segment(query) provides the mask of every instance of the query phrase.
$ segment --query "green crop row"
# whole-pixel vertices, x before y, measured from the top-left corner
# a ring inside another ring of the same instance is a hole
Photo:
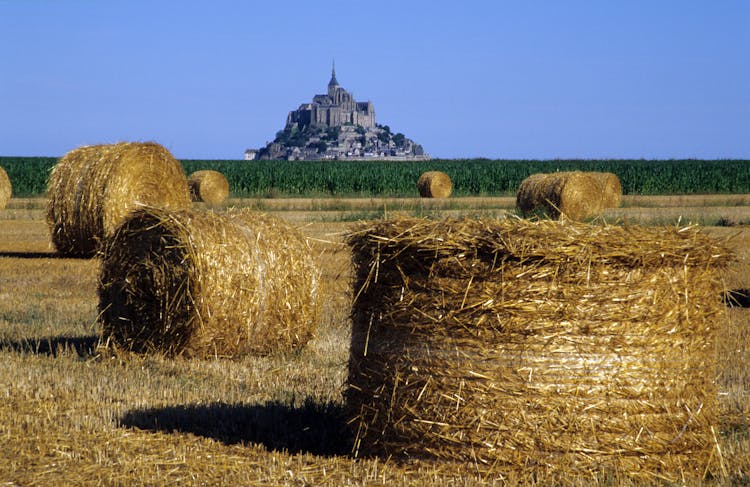
[[[416,181],[424,171],[437,170],[447,173],[453,182],[455,196],[491,196],[514,195],[521,180],[534,173],[577,170],[613,172],[620,178],[624,194],[648,195],[653,194],[739,194],[750,193],[750,160],[670,160],[662,161],[640,160],[520,160],[452,159],[411,162],[379,162],[323,161],[306,162],[266,161],[241,162],[233,161],[182,161],[188,173],[200,169],[213,169],[222,172],[228,179],[234,195],[242,197],[273,196],[321,196],[417,196]]]
[[[56,162],[56,158],[40,157],[0,157],[0,165],[6,172],[11,182],[13,196],[18,197],[29,197],[43,195],[46,191],[46,183],[49,172],[51,168]]]
[[[624,194],[646,195],[661,194],[750,194],[750,160],[523,160],[452,159],[411,162],[293,161],[182,160],[187,175],[199,169],[211,169],[223,173],[229,180],[232,197],[404,197],[417,195],[416,182],[422,172],[433,170],[443,171],[451,177],[455,196],[492,196],[513,195],[522,179],[534,173],[577,170],[613,172],[620,178]],[[0,157],[0,165],[9,175],[15,196],[26,197],[43,195],[46,189],[46,182],[49,172],[56,162],[56,158],[26,157]]]

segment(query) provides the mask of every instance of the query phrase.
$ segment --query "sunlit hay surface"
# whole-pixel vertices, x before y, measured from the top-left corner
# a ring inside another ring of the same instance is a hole
[[[358,454],[402,458],[426,458],[472,463],[489,474],[520,469],[546,479],[594,475],[602,470],[646,482],[702,477],[707,472],[720,473],[715,433],[717,425],[716,332],[727,320],[720,298],[720,272],[732,259],[729,249],[692,227],[676,228],[601,226],[546,220],[534,222],[512,218],[501,220],[450,220],[398,219],[365,223],[349,234],[358,296],[354,305],[347,405],[356,437],[354,449]]]
[[[616,174],[607,172],[592,172],[591,174],[597,179],[601,187],[602,201],[602,205],[604,209],[612,208],[616,208],[620,207],[622,200],[622,188],[620,180]]]
[[[75,256],[92,256],[130,213],[142,205],[179,209],[188,209],[190,202],[187,180],[181,165],[164,147],[155,143],[122,142],[115,144],[86,146],[75,149],[63,156],[53,168],[48,181],[48,194],[47,221],[55,248],[61,254]]]
[[[146,208],[137,211],[119,228],[104,252],[99,288],[99,304],[104,338],[127,350],[204,357],[237,357],[242,355],[293,351],[305,345],[314,333],[318,316],[318,272],[305,238],[284,221],[272,216],[246,210],[236,210],[225,213],[202,211],[172,211],[155,208]]]
[[[0,210],[5,208],[12,195],[12,185],[7,173],[4,168],[0,166]]]
[[[605,207],[604,202],[603,189],[597,176],[591,173],[578,171],[569,172],[543,173],[534,174],[523,180],[518,187],[516,204],[521,213],[526,216],[538,213],[545,214],[551,218],[559,218],[563,216],[576,221],[581,221],[601,214]]]
[[[205,202],[212,205],[219,205],[225,202],[229,194],[229,184],[227,178],[220,172],[213,170],[199,170],[191,174],[188,179],[191,197],[192,200],[198,202]]]
[[[450,197],[453,188],[451,179],[446,173],[439,171],[426,171],[419,178],[417,184],[418,191],[421,197],[426,198],[446,198]]]

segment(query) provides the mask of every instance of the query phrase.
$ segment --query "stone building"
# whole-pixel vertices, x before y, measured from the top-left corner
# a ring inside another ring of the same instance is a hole
[[[362,126],[366,129],[375,127],[375,114],[372,102],[357,102],[352,94],[340,86],[336,78],[335,65],[332,69],[332,75],[328,85],[327,94],[319,94],[314,96],[311,103],[302,104],[296,111],[292,111],[288,114],[285,128],[290,129],[296,126],[300,130],[306,127],[326,128],[350,124]]]
[[[276,133],[275,139],[258,150],[248,149],[245,153],[245,160],[428,160],[430,156],[424,153],[423,147],[400,133],[392,133],[389,126],[376,124],[373,102],[357,102],[352,94],[340,86],[337,80],[334,65],[326,94],[315,95],[310,103],[301,104],[297,110],[289,112],[284,129]]]

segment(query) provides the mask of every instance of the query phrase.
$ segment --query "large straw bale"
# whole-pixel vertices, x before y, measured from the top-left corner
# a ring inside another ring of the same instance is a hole
[[[520,183],[517,193],[517,207],[526,215],[541,211],[553,218],[564,216],[570,219],[578,221],[590,218],[599,215],[608,204],[612,204],[614,198],[604,195],[605,188],[601,183],[607,178],[598,175],[606,174],[577,171],[570,172],[540,173],[531,175]]]
[[[418,180],[417,185],[418,190],[421,197],[432,198],[449,198],[452,192],[452,182],[448,174],[440,171],[427,171],[422,174]]]
[[[123,142],[115,144],[85,146],[72,150],[60,159],[51,172],[48,183],[48,195],[47,222],[50,229],[53,243],[59,253],[70,255],[92,256],[131,212],[141,206],[157,206],[175,209],[187,209],[191,203],[186,178],[181,165],[165,148],[155,143]]]
[[[732,259],[728,249],[693,228],[666,228],[595,226],[572,221],[506,219],[500,220],[451,220],[400,219],[363,224],[350,233],[357,295],[353,308],[351,350],[346,401],[355,435],[355,454],[401,458],[421,458],[464,462],[491,474],[523,469],[541,479],[559,479],[612,471],[648,482],[700,475],[717,466],[712,451],[717,412],[715,333],[726,312],[721,304],[719,271]]]
[[[4,168],[0,167],[0,209],[4,209],[6,206],[12,195],[12,187],[11,182]]]
[[[213,170],[200,170],[192,173],[188,178],[189,187],[192,200],[198,202],[205,202],[212,205],[219,205],[225,202],[229,194],[229,184],[227,178],[220,172]]]
[[[620,180],[616,174],[608,172],[590,172],[598,181],[601,187],[602,199],[602,204],[603,208],[617,208],[621,206],[622,192],[622,188]]]
[[[149,352],[200,357],[236,357],[244,355],[291,351],[304,345],[313,335],[317,322],[319,277],[307,242],[298,231],[279,218],[245,210],[233,210],[223,214],[210,211],[175,211],[153,208],[144,208],[133,213],[122,225],[105,248],[99,283],[99,306],[104,338],[120,348],[141,353]]]

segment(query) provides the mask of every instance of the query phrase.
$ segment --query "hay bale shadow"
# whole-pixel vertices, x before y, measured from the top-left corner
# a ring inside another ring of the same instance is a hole
[[[122,426],[154,431],[190,433],[220,441],[227,445],[250,443],[262,444],[269,450],[287,452],[291,454],[306,453],[322,456],[332,456],[345,455],[351,452],[352,438],[346,422],[343,406],[335,403],[321,403],[308,399],[303,404],[295,406],[277,401],[256,405],[216,403],[205,405],[181,405],[128,411],[121,419]]]
[[[0,340],[0,351],[9,351],[39,355],[45,355],[53,357],[57,357],[58,355],[72,353],[81,358],[88,358],[94,356],[99,345],[99,335],[92,335],[90,336],[60,336],[14,340]]]
[[[91,257],[73,256],[66,255],[55,252],[29,252],[9,251],[0,252],[0,257],[28,259],[63,259],[86,260],[91,260]]]
[[[750,307],[750,289],[735,289],[731,290],[728,290],[723,293],[722,298],[725,305],[729,307],[737,307],[746,308]]]

